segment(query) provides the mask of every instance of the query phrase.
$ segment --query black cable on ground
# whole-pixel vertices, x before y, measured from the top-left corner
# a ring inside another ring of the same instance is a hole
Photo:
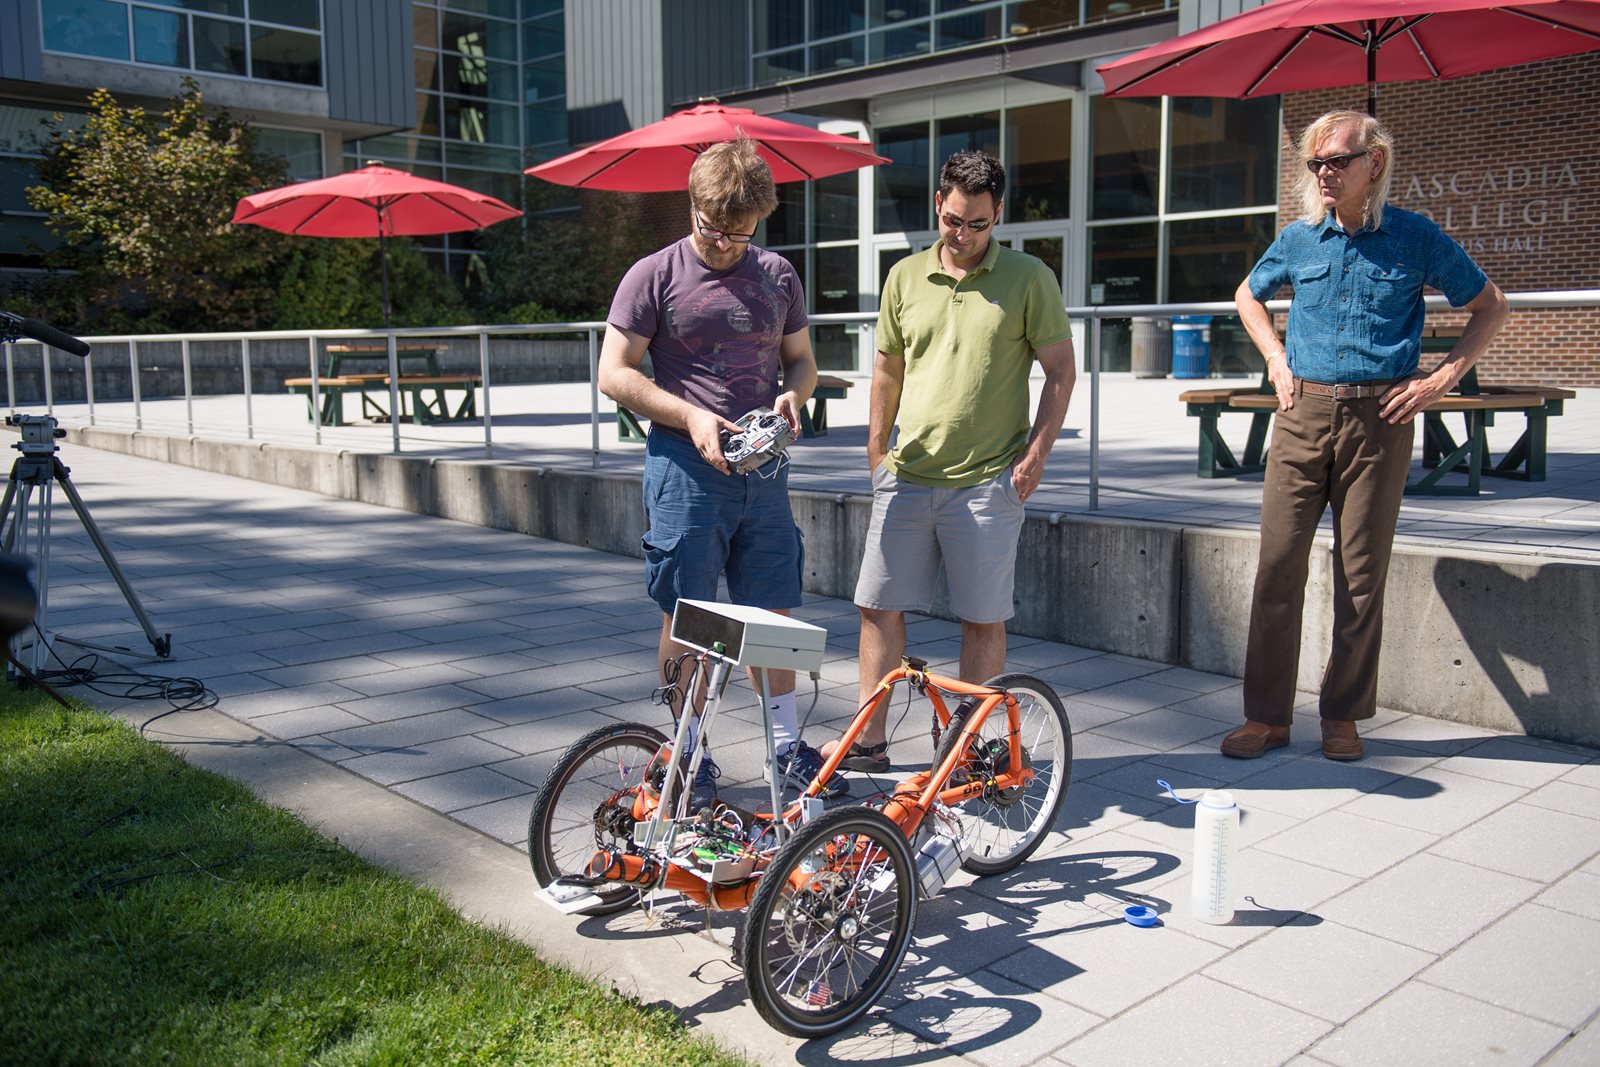
[[[192,677],[167,677],[142,673],[108,659],[118,669],[107,671],[101,669],[102,657],[96,653],[86,653],[69,663],[62,658],[35,625],[36,640],[43,642],[60,669],[33,674],[8,652],[7,658],[31,684],[37,685],[66,707],[66,702],[56,690],[81,686],[97,694],[119,700],[166,701],[171,707],[140,723],[139,730],[142,737],[151,724],[168,715],[189,710],[208,710],[217,706],[220,697],[200,680]]]

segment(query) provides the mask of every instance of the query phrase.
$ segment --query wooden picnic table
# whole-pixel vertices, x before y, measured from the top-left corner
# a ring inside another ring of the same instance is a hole
[[[1563,415],[1565,400],[1575,398],[1575,391],[1531,384],[1478,384],[1474,368],[1463,379],[1460,392],[1448,394],[1431,403],[1423,412],[1424,467],[1430,472],[1405,488],[1407,496],[1478,496],[1484,476],[1533,481],[1545,481],[1549,417]],[[1487,428],[1493,424],[1496,413],[1522,413],[1527,423],[1518,440],[1496,462],[1488,449]],[[1279,406],[1275,394],[1236,394],[1228,400],[1228,407],[1269,419]],[[1445,425],[1445,415],[1461,414],[1465,431],[1459,443]],[[1443,477],[1453,473],[1466,474],[1465,484],[1441,484]]]
[[[388,372],[388,348],[386,342],[365,343],[326,344],[326,376],[331,378],[375,375],[387,377]],[[398,344],[396,350],[397,365],[402,375],[407,374],[407,366],[422,363],[422,368],[413,372],[436,377],[443,374],[439,360],[439,346],[428,344]],[[347,368],[356,368],[356,375],[347,374]]]
[[[400,375],[395,381],[401,408],[400,417],[420,425],[476,420],[476,391],[483,381],[479,375],[413,375]],[[325,426],[346,426],[343,398],[351,393],[360,396],[362,417],[379,422],[388,422],[392,415],[382,401],[387,398],[390,380],[388,374],[346,374],[315,379],[315,390],[321,401],[321,412],[312,409],[313,380],[308,377],[284,379],[288,392],[307,396],[309,417]],[[451,393],[461,389],[462,396],[452,404]]]

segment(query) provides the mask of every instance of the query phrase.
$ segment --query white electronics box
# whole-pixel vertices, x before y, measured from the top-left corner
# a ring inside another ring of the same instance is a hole
[[[794,670],[804,673],[818,672],[823,661],[826,632],[823,628],[759,608],[680,598],[674,612],[671,631],[673,640],[700,651],[710,651],[719,641],[723,647],[722,655],[736,666]]]

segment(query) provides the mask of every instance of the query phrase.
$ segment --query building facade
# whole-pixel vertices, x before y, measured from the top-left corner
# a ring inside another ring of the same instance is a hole
[[[1012,183],[996,238],[1051,264],[1072,306],[1226,299],[1274,234],[1295,217],[1293,135],[1328,106],[1363,107],[1363,86],[1261,99],[1104,97],[1095,66],[1256,5],[1246,0],[404,0],[5,0],[0,5],[0,269],[28,269],[28,241],[48,239],[20,193],[30,179],[40,115],[77,108],[95,86],[156,107],[188,73],[210,100],[254,121],[299,177],[318,177],[374,159],[525,203],[522,168],[709,98],[872,140],[889,165],[780,188],[781,205],[758,239],[797,264],[814,312],[871,311],[890,264],[936,240],[930,195],[939,163],[956,148],[984,148],[1006,162]],[[1600,54],[1593,53],[1440,83],[1383,86],[1380,110],[1401,144],[1392,191],[1396,203],[1432,214],[1508,291],[1599,287],[1600,178]],[[1574,311],[1518,315],[1488,360],[1522,377],[1600,385],[1600,314]],[[865,369],[871,357],[859,328],[827,324],[815,330],[820,362],[832,369]],[[1213,370],[1250,375],[1260,362],[1233,319],[1218,318],[1212,329]],[[479,268],[475,232],[430,239],[426,247],[459,279]],[[682,196],[649,194],[636,205],[666,242],[687,230]],[[1128,367],[1128,328],[1108,329],[1105,367]],[[580,198],[544,187],[534,199],[542,210],[573,210]]]

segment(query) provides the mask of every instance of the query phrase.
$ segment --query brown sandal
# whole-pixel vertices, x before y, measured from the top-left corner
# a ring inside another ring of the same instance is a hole
[[[853,743],[848,753],[840,763],[840,768],[866,773],[884,773],[890,769],[891,763],[887,755],[888,741],[880,744],[868,746]]]

